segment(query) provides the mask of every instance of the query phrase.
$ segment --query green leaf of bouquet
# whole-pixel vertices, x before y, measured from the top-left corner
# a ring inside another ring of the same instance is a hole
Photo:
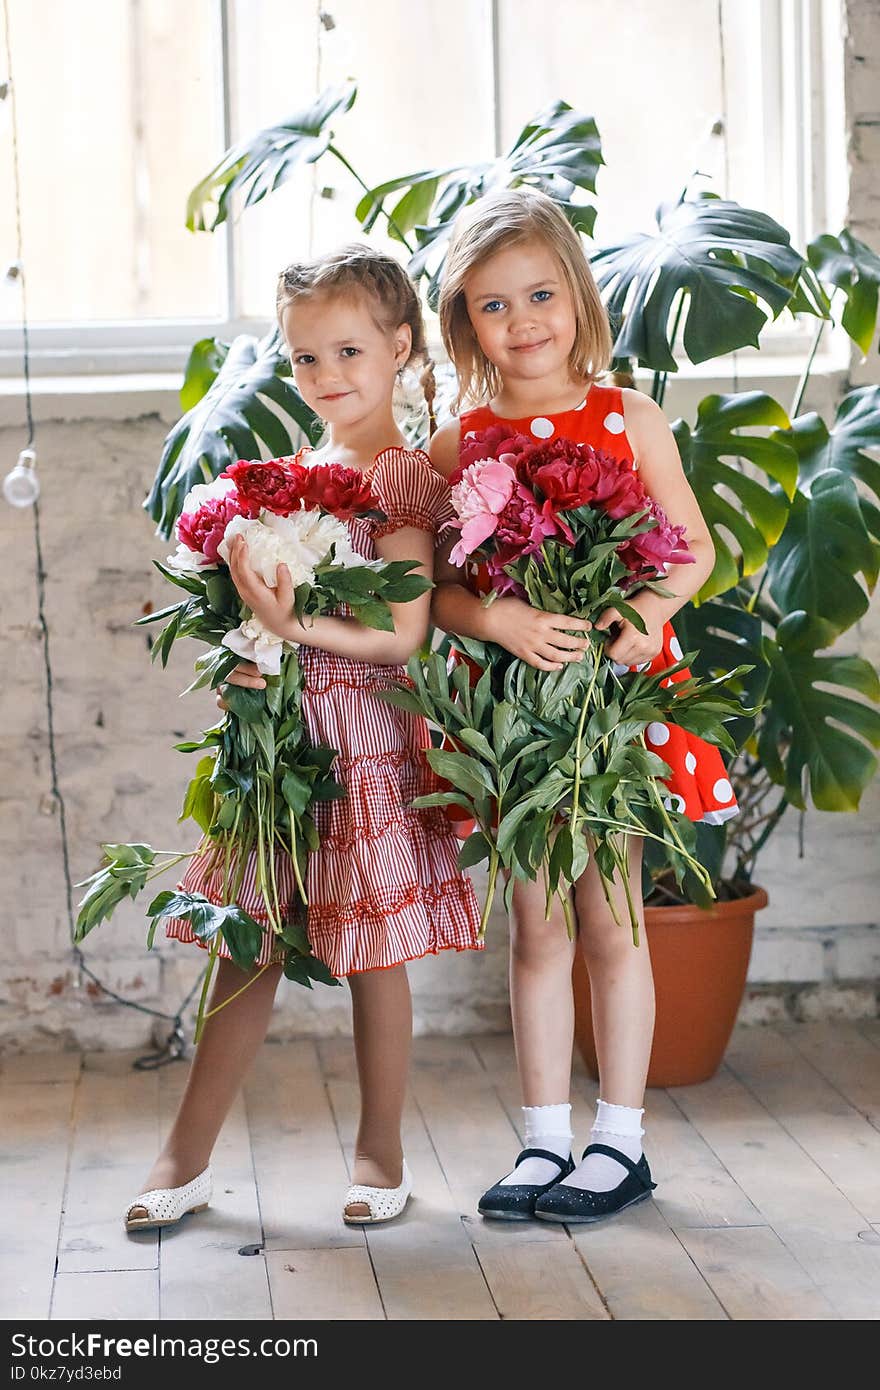
[[[495,796],[496,790],[495,782],[488,770],[476,759],[460,753],[434,748],[426,750],[427,760],[434,771],[440,776],[451,782],[454,787],[472,798],[479,799],[487,794]]]
[[[348,81],[324,89],[310,105],[284,120],[268,127],[229,148],[218,163],[192,190],[187,201],[187,226],[191,231],[214,230],[231,216],[233,195],[244,191],[244,207],[254,205],[293,176],[301,165],[315,163],[328,149],[333,138],[330,122],[351,110],[358,90],[354,82]]]
[[[262,691],[230,684],[224,689],[223,698],[231,713],[244,722],[251,725],[258,723],[265,717],[266,709],[266,701]]]
[[[283,971],[285,978],[312,990],[313,986],[303,958],[298,952],[288,951],[284,961]]]
[[[302,816],[305,812],[311,799],[312,791],[312,785],[292,771],[288,771],[283,777],[281,785],[282,795],[285,801],[297,817]]]
[[[756,346],[768,316],[777,317],[791,299],[805,261],[791,246],[789,233],[766,214],[705,193],[699,197],[662,205],[656,213],[657,233],[637,235],[599,251],[591,260],[612,321],[622,323],[613,347],[614,357],[630,357],[656,371],[677,372],[671,333],[679,301],[684,298],[683,348],[691,363],[699,363],[746,346]]]
[[[216,910],[222,914],[219,923],[219,928],[228,947],[234,963],[243,971],[251,971],[260,952],[265,929],[244,910],[236,906],[229,906]],[[198,935],[195,923],[192,930]]]
[[[758,744],[759,757],[775,782],[784,787],[789,802],[805,810],[807,789],[814,805],[822,811],[856,811],[863,791],[876,773],[877,759],[865,744],[880,747],[880,711],[840,693],[850,688],[872,703],[880,702],[880,677],[863,658],[816,654],[835,639],[834,627],[803,612],[790,614],[780,623],[775,639],[764,637],[765,654],[770,670],[767,699]]]
[[[831,623],[839,632],[851,627],[868,609],[868,596],[855,575],[875,573],[875,551],[863,520],[854,479],[834,469],[817,474],[807,491],[797,492],[785,530],[768,558],[769,591],[784,615],[801,609]]]
[[[472,752],[477,754],[494,768],[498,767],[498,759],[495,751],[485,735],[472,728],[464,727],[456,731],[455,738]]]
[[[458,866],[462,871],[480,862],[488,856],[491,846],[483,831],[478,830],[473,832],[463,844],[459,851],[457,859]]]
[[[846,302],[841,321],[844,329],[860,349],[863,357],[868,355],[877,325],[878,289],[880,285],[880,256],[845,229],[837,237],[827,234],[819,236],[807,248],[809,262],[823,282],[844,292]]]
[[[354,617],[364,625],[379,631],[391,632],[395,630],[394,620],[386,603],[380,600],[354,601],[351,605]]]
[[[332,987],[341,986],[341,980],[334,976],[326,964],[312,954],[304,959],[303,968],[311,979]]]

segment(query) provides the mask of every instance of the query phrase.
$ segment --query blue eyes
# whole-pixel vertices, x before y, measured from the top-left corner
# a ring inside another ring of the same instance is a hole
[[[530,297],[532,302],[541,303],[545,303],[553,297],[553,293],[548,290],[539,290],[532,293]],[[505,302],[501,300],[493,300],[486,303],[483,307],[483,312],[493,314],[505,307]]]

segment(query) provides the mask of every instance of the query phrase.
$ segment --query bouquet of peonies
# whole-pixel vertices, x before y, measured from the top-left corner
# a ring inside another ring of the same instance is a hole
[[[203,984],[196,1035],[200,1034],[212,969],[222,938],[237,966],[250,971],[261,950],[264,927],[236,903],[246,877],[257,886],[270,930],[277,936],[286,976],[310,987],[312,980],[337,983],[326,967],[312,956],[307,937],[306,858],[319,844],[311,810],[314,803],[344,794],[331,775],[335,750],[309,745],[301,714],[302,678],[296,647],[265,628],[243,605],[227,568],[231,540],[243,533],[251,564],[273,588],[278,564],[288,565],[294,587],[295,612],[302,622],[318,614],[344,611],[366,625],[386,631],[394,630],[389,604],[410,601],[430,587],[409,562],[367,560],[353,549],[346,522],[354,517],[384,519],[371,494],[368,480],[357,470],[331,464],[307,468],[288,458],[263,462],[237,461],[211,484],[195,486],[185,499],[176,527],[178,551],[157,569],[187,597],[137,621],[141,624],[166,622],[150,651],[165,666],[175,640],[191,636],[209,647],[196,661],[196,678],[187,690],[220,685],[242,658],[254,661],[267,680],[265,691],[228,686],[224,698],[229,708],[223,719],[198,741],[176,744],[179,751],[204,753],[185,794],[180,820],[192,817],[204,834],[199,846],[189,854],[155,850],[147,844],[103,845],[105,863],[87,881],[76,924],[76,940],[80,941],[125,898],[135,898],[148,881],[194,855],[202,856],[209,869],[222,868],[223,903],[220,907],[198,892],[163,891],[149,904],[149,946],[161,918],[184,918],[211,953]],[[282,860],[291,863],[298,893],[292,903],[278,893]]]
[[[662,841],[679,881],[689,868],[712,894],[710,876],[694,856],[694,825],[677,811],[662,782],[671,769],[645,745],[644,730],[653,723],[673,722],[734,753],[725,721],[745,711],[725,686],[750,667],[740,667],[712,681],[682,675],[692,654],[655,675],[621,666],[605,656],[605,632],[593,631],[586,659],[554,672],[538,671],[495,644],[453,637],[453,647],[463,655],[448,665],[438,653],[410,667],[415,689],[387,694],[396,703],[424,714],[447,731],[447,744],[426,754],[448,789],[422,799],[421,804],[446,805],[471,818],[476,827],[459,854],[462,868],[488,859],[489,884],[482,925],[485,931],[499,868],[507,870],[506,905],[515,881],[545,875],[548,916],[554,893],[560,896],[572,932],[569,890],[593,855],[615,918],[608,883],[620,874],[626,892],[634,941],[639,942],[636,909],[629,897],[626,837],[635,835]],[[642,588],[664,595],[666,565],[692,562],[683,533],[646,494],[631,463],[563,438],[538,443],[499,424],[463,440],[461,464],[451,479],[460,535],[451,555],[454,564],[470,567],[488,604],[501,594],[514,594],[542,610],[594,619],[613,606],[644,633],[646,624],[629,600]]]

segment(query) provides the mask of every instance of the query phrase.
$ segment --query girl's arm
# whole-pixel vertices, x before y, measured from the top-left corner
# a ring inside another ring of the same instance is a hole
[[[639,391],[625,388],[622,392],[625,426],[646,492],[663,508],[672,524],[685,526],[687,546],[695,558],[693,563],[669,566],[663,586],[671,591],[671,597],[665,598],[648,590],[637,595],[630,604],[642,615],[648,629],[647,634],[642,634],[613,608],[607,609],[593,625],[602,630],[617,622],[620,630],[607,649],[608,657],[631,666],[653,658],[662,650],[662,628],[703,585],[714,567],[715,553],[710,533],[683,470],[676,443],[663,412],[655,402]]]
[[[569,635],[572,630],[588,632],[590,624],[582,619],[544,612],[515,597],[499,597],[488,607],[464,585],[462,570],[451,566],[448,555],[456,541],[454,537],[437,551],[436,586],[431,597],[431,619],[442,630],[497,643],[531,665],[543,670],[559,670],[567,662],[580,660],[589,645],[588,639]],[[437,472],[448,479],[458,463],[459,421],[453,420],[443,425],[434,435],[429,450],[433,465]]]
[[[379,665],[405,664],[424,643],[428,631],[430,608],[430,591],[409,602],[389,605],[394,625],[394,632],[382,632],[364,625],[352,618],[320,616],[301,624],[292,614],[294,603],[292,580],[286,566],[278,565],[276,589],[269,588],[249,564],[244,537],[235,537],[230,550],[230,573],[241,598],[264,625],[278,636],[301,645],[320,648],[347,658]],[[375,540],[377,555],[385,561],[414,560],[419,564],[413,572],[431,580],[434,560],[434,538],[429,532],[413,527],[403,527]]]

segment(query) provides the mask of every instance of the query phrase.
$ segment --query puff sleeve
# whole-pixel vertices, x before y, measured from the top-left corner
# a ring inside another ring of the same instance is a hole
[[[445,539],[456,517],[448,483],[433,467],[427,455],[423,451],[394,448],[383,451],[377,458],[371,474],[371,486],[377,507],[386,514],[387,520],[374,523],[371,536],[375,539],[405,527],[412,527],[433,533],[436,545]]]

